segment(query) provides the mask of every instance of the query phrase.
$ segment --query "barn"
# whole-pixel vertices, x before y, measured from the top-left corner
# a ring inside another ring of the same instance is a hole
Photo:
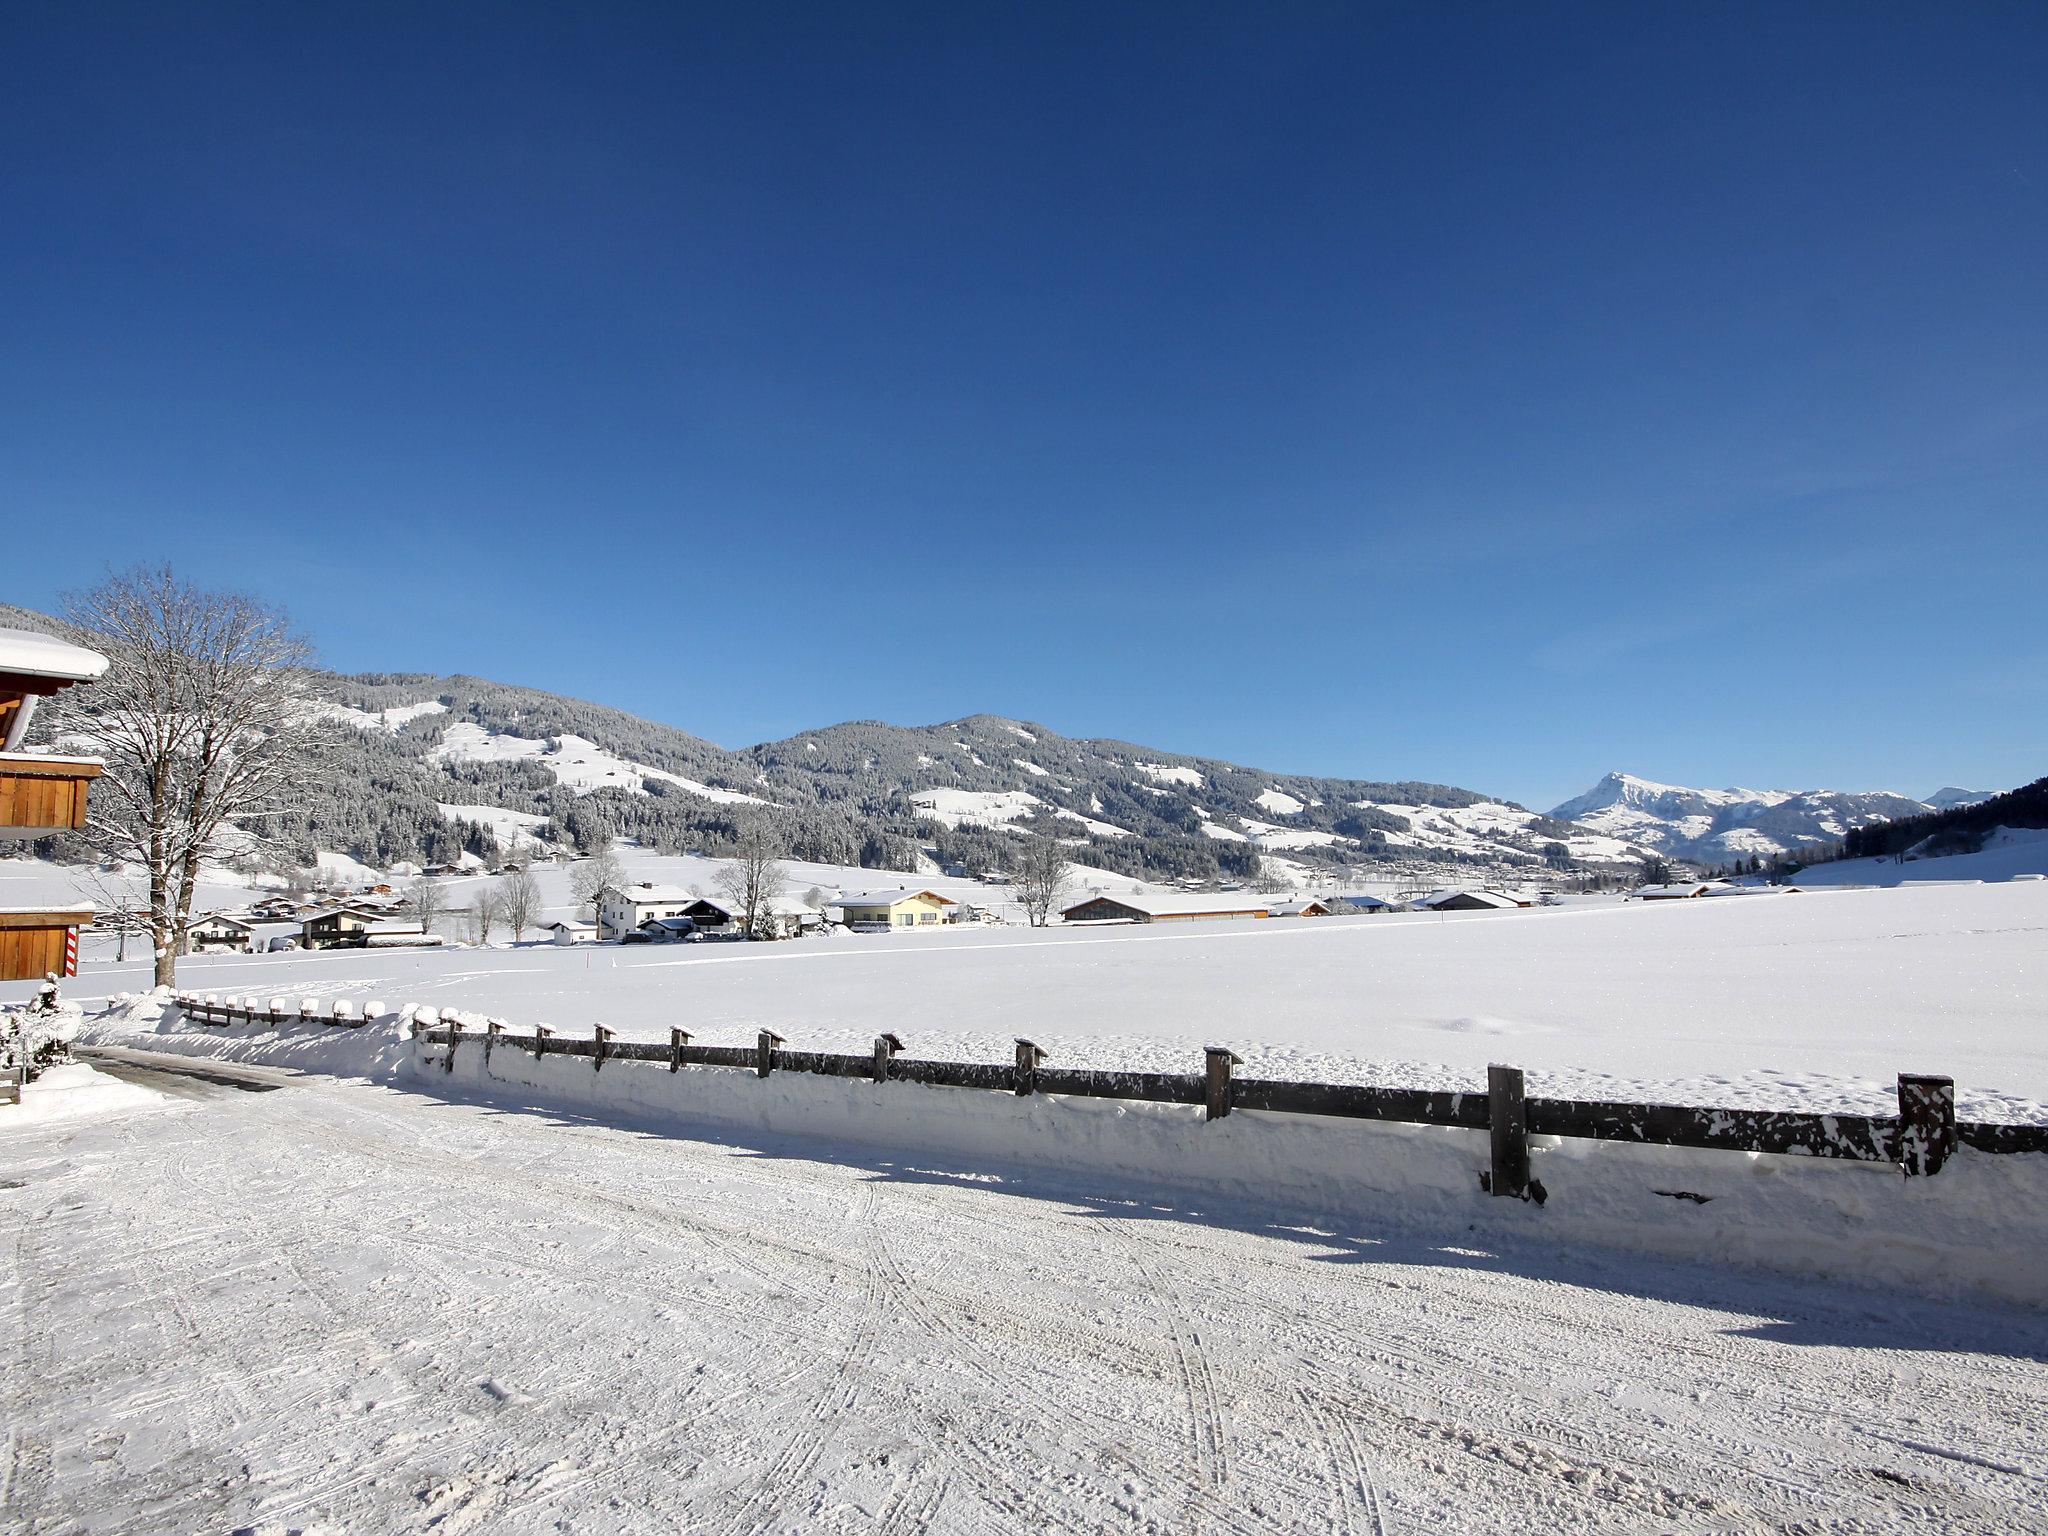
[[[1413,903],[1417,909],[1444,912],[1511,910],[1531,906],[1529,901],[1498,892],[1478,889],[1452,889],[1433,892]]]
[[[1263,919],[1272,915],[1274,899],[1244,892],[1226,892],[1210,894],[1160,894],[1131,892],[1115,894],[1097,893],[1063,910],[1062,919],[1069,923],[1134,923],[1210,919]]]

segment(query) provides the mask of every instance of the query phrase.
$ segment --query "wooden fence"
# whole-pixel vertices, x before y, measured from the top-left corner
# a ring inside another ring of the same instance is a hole
[[[752,1046],[695,1045],[689,1031],[674,1027],[667,1042],[620,1041],[601,1024],[588,1039],[563,1037],[542,1025],[526,1036],[509,1033],[498,1020],[479,1031],[437,1016],[410,1024],[415,1043],[448,1047],[442,1065],[452,1071],[457,1052],[472,1040],[487,1064],[495,1049],[516,1049],[533,1055],[589,1057],[595,1072],[614,1062],[743,1070],[764,1078],[779,1072],[1001,1092],[1131,1100],[1202,1107],[1209,1122],[1245,1111],[1462,1128],[1490,1133],[1491,1159],[1480,1185],[1494,1195],[1543,1201],[1547,1193],[1530,1172],[1529,1137],[1538,1136],[1891,1163],[1910,1177],[1935,1175],[1958,1145],[1989,1153],[2048,1153],[2048,1126],[1957,1121],[1952,1078],[1900,1074],[1897,1115],[1833,1114],[1528,1097],[1519,1067],[1492,1065],[1486,1092],[1424,1090],[1241,1077],[1241,1059],[1224,1047],[1205,1048],[1203,1072],[1188,1074],[1051,1067],[1037,1044],[1019,1039],[1011,1064],[963,1063],[904,1057],[900,1038],[881,1034],[865,1056],[789,1049],[781,1036],[763,1031]],[[380,1016],[379,1004],[358,1011],[338,1001],[323,1018],[314,1000],[178,998],[180,1008],[201,1023],[315,1024],[355,1028]]]

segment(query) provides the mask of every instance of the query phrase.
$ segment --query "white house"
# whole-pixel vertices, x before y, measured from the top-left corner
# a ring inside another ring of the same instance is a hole
[[[253,929],[252,924],[217,912],[194,922],[187,931],[187,953],[198,954],[221,952],[250,952],[253,947]]]
[[[597,941],[599,931],[596,924],[579,920],[559,920],[542,926],[542,932],[550,934],[552,942],[558,946],[566,946]]]
[[[694,894],[676,887],[657,886],[644,883],[629,887],[606,886],[599,894],[599,926],[601,938],[619,939],[650,919],[687,915],[687,909],[699,899]]]

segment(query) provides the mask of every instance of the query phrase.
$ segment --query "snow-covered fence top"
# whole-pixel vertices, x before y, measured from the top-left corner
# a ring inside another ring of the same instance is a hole
[[[1528,1138],[1541,1136],[1894,1163],[1909,1176],[1935,1174],[1958,1145],[1990,1153],[2048,1152],[2048,1127],[1956,1121],[1952,1079],[1901,1074],[1897,1116],[1825,1114],[1525,1097],[1521,1069],[1495,1066],[1484,1094],[1237,1077],[1239,1058],[1223,1047],[1208,1048],[1201,1074],[1069,1069],[1046,1066],[1043,1050],[1020,1039],[1011,1065],[907,1059],[896,1035],[878,1036],[871,1054],[861,1056],[788,1049],[782,1037],[763,1031],[753,1047],[694,1045],[687,1030],[671,1029],[669,1042],[618,1042],[600,1025],[590,1039],[564,1038],[543,1026],[528,1035],[512,1035],[496,1020],[481,1031],[417,1015],[410,1024],[416,1047],[447,1047],[440,1063],[452,1072],[456,1051],[477,1040],[487,1066],[493,1049],[514,1048],[541,1055],[590,1057],[595,1072],[614,1061],[659,1064],[675,1073],[686,1067],[742,1069],[764,1078],[778,1071],[999,1092],[1134,1100],[1202,1107],[1212,1122],[1238,1110],[1371,1120],[1489,1131],[1492,1139],[1491,1167],[1480,1177],[1490,1193],[1542,1201],[1546,1191],[1529,1173]]]
[[[173,1000],[187,1017],[201,1024],[223,1026],[237,1023],[266,1024],[274,1028],[291,1021],[355,1029],[374,1022],[385,1014],[382,1002],[367,1002],[359,1012],[349,1000],[335,1000],[323,1014],[317,998],[256,997],[226,997],[180,993]]]

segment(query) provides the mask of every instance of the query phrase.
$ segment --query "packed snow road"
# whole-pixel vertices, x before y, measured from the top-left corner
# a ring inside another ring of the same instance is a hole
[[[694,1140],[655,1126],[616,1128],[533,1109],[304,1077],[278,1092],[235,1092],[0,1135],[5,1526],[29,1533],[180,1531],[1198,1532],[2042,1530],[2048,1470],[2048,1318],[1572,1250],[1482,1249],[1441,1234],[1308,1231],[1253,1211],[1179,1208],[996,1169],[931,1167],[798,1139]]]

